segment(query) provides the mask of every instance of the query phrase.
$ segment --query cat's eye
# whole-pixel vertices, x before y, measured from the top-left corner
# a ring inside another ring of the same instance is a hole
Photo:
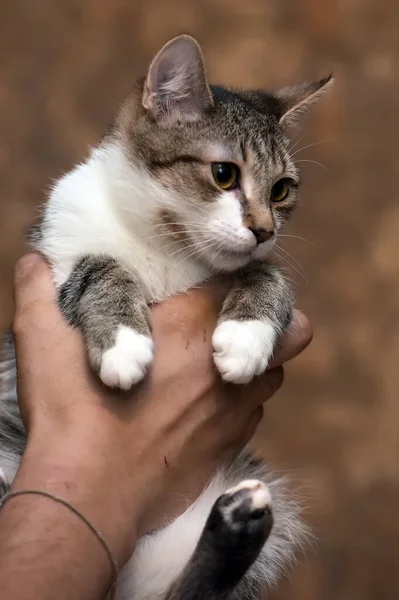
[[[290,189],[290,179],[282,178],[273,185],[271,192],[271,201],[276,203],[281,202],[286,199],[289,193]]]
[[[238,185],[239,173],[239,168],[233,163],[223,162],[221,163],[212,163],[211,168],[213,177],[216,183],[221,189],[225,190],[229,190],[233,189]]]

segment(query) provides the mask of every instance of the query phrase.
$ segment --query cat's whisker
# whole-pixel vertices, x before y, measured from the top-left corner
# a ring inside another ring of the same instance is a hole
[[[158,223],[154,225],[154,227],[159,228],[164,228],[168,226],[186,227],[189,223],[179,222],[168,222],[167,224],[165,223]],[[203,224],[194,222],[190,222],[189,225],[195,227],[203,227]]]
[[[282,260],[299,275],[302,279],[306,280],[306,276],[297,268],[285,257],[280,254],[275,250],[274,251],[275,255],[281,260]],[[280,250],[282,249],[280,248],[279,248]]]
[[[291,156],[293,158],[299,153],[305,150],[306,149],[317,146],[319,145],[328,143],[328,140],[320,140],[320,141],[309,144],[302,147],[295,151]]]
[[[202,247],[195,247],[194,251],[184,257],[186,259],[191,258],[205,251],[210,249],[214,246],[215,246],[217,242],[212,242],[207,245],[208,246]]]
[[[273,254],[281,261],[284,261],[285,264],[288,265],[289,269],[293,268],[300,276],[302,280],[303,278],[302,274],[298,272],[286,258],[280,254],[275,250],[273,250]],[[296,283],[296,280],[292,278],[288,278],[286,274],[285,274],[285,278],[286,280],[291,282],[292,283]],[[288,268],[283,266],[285,265],[280,265],[280,268],[284,270],[284,272],[287,273],[287,269]]]
[[[276,244],[275,247],[277,248],[289,257],[297,266],[300,270],[301,271],[304,278],[306,279],[306,275],[304,270],[302,266],[297,259],[293,256],[285,249],[283,247]]]
[[[326,166],[314,160],[306,159],[296,160],[296,164],[301,163],[311,163],[315,164],[319,166],[323,169],[328,173],[331,174],[331,173],[327,168]]]
[[[288,234],[278,234],[278,238],[291,238],[300,240],[307,243],[311,245],[314,245],[314,243],[300,236]]]
[[[189,223],[185,222],[169,221],[166,223],[157,223],[153,226],[158,228],[161,227],[165,227],[169,225],[176,226],[180,226],[185,227]],[[197,221],[190,221],[190,226],[194,226],[203,227],[204,223]]]
[[[173,240],[168,244],[165,245],[160,248],[158,248],[158,251],[161,252],[166,250],[176,245],[180,244],[183,247],[180,249],[185,250],[193,248],[191,247],[199,246],[203,244],[207,243],[211,240],[201,240],[196,242],[192,240],[188,243],[179,239],[180,240]]]
[[[181,243],[181,241],[179,240],[174,240],[174,241],[159,248],[158,250],[160,253],[164,253],[174,247]],[[186,245],[185,247],[187,247]]]
[[[201,240],[201,241],[193,243],[189,245],[185,245],[181,248],[175,251],[170,255],[171,257],[175,256],[181,252],[182,252],[193,249],[194,247],[194,250],[199,252],[203,250],[206,250],[208,246],[210,247],[218,242],[214,241],[206,240]],[[187,258],[195,254],[195,252],[192,254],[187,255],[189,256],[185,256],[185,258]]]
[[[211,263],[214,264],[214,262],[221,252],[222,252],[223,248],[221,244],[219,242],[218,245],[216,248],[216,252],[213,254]]]
[[[296,142],[293,145],[288,147],[288,152],[291,153],[300,143],[302,141],[307,137],[309,137],[310,134],[308,133],[303,135],[297,140],[295,141],[295,139],[291,140]]]
[[[202,233],[203,230],[198,228],[199,229],[189,229],[179,232],[175,232],[175,233],[171,231],[158,234],[157,233],[153,235],[144,236],[140,239],[143,239],[156,240],[161,238],[170,237],[172,238],[177,235],[184,234],[191,234]],[[182,240],[177,240],[180,241]]]
[[[208,241],[210,240],[202,240],[198,242],[192,242],[189,244],[185,243],[180,240],[175,240],[169,244],[167,244],[159,249],[159,252],[163,252],[179,244],[183,247],[179,248],[170,255],[171,257],[176,255],[177,254],[181,251],[182,252],[186,250],[189,250],[195,247],[200,247],[205,244],[210,242]]]

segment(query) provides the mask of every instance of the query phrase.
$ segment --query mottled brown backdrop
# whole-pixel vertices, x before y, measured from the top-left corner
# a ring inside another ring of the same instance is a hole
[[[278,468],[294,472],[308,497],[308,517],[320,542],[270,597],[289,600],[393,600],[399,598],[398,558],[399,534],[399,332],[399,199],[398,195],[399,9],[397,0],[130,0],[0,0],[0,186],[0,327],[5,327],[12,315],[11,271],[22,246],[22,231],[33,217],[49,183],[85,154],[89,144],[95,144],[135,77],[143,73],[149,59],[165,40],[179,32],[191,32],[202,41],[212,82],[260,87],[285,84],[334,71],[337,83],[333,92],[322,102],[296,149],[304,177],[302,204],[288,233],[305,239],[283,238],[281,255],[289,262],[298,293],[298,303],[312,318],[316,334],[311,348],[288,369],[285,388],[269,406],[257,441]]]

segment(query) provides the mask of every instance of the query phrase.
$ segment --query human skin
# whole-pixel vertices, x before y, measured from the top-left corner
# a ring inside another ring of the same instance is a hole
[[[224,287],[214,284],[169,300],[153,309],[153,331],[156,349],[154,364],[146,380],[129,393],[112,392],[104,388],[88,368],[80,335],[66,324],[59,311],[50,271],[44,260],[34,253],[19,260],[16,271],[16,313],[14,327],[16,343],[20,408],[28,434],[27,448],[11,490],[39,489],[56,494],[80,510],[105,537],[120,567],[131,556],[137,537],[180,513],[198,495],[217,464],[236,456],[251,438],[263,414],[263,403],[275,393],[283,381],[282,364],[302,351],[312,338],[309,322],[301,313],[295,312],[292,326],[281,340],[271,370],[245,387],[222,383],[212,363],[211,338],[224,295]],[[94,535],[80,519],[66,508],[47,498],[27,495],[11,499],[0,512],[0,594],[10,600],[66,600],[71,598],[98,600],[104,597],[110,584],[111,568],[106,553]]]

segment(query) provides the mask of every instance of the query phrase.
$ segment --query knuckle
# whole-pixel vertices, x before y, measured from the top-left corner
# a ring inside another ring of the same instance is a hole
[[[40,316],[43,315],[43,303],[39,300],[26,301],[16,312],[13,321],[13,331],[16,337],[19,337],[34,326],[37,327],[40,320]]]

